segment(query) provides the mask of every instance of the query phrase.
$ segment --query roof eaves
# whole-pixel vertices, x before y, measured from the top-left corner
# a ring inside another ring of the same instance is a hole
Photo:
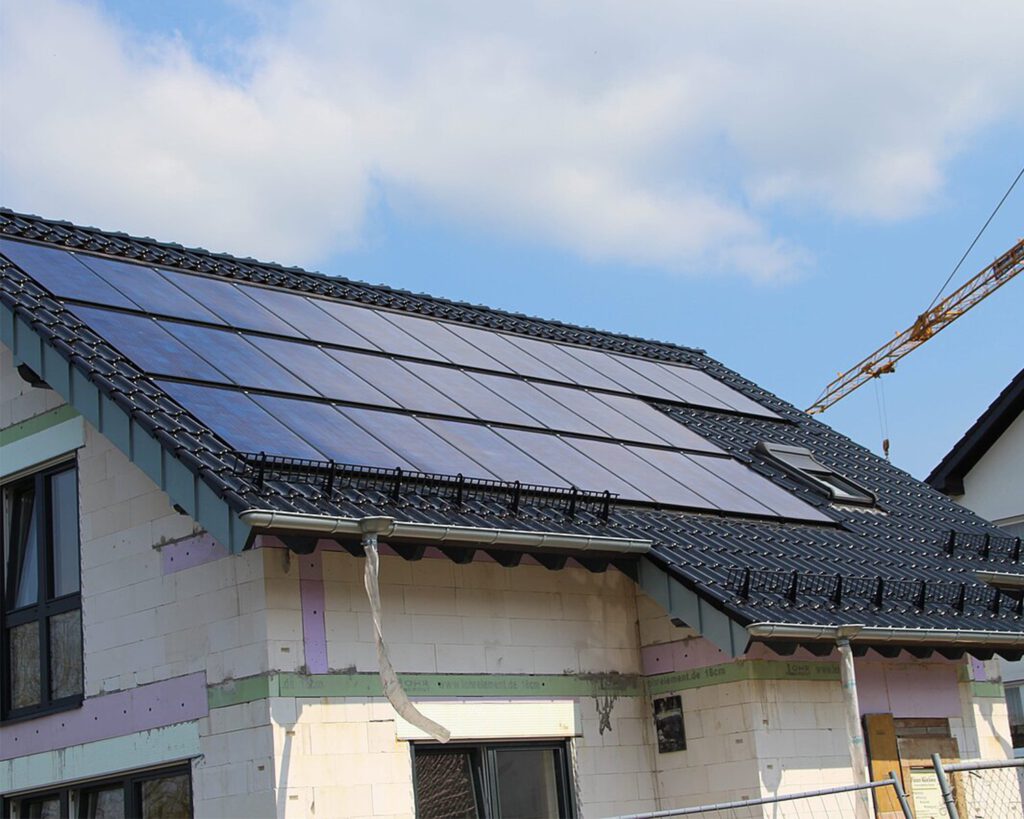
[[[1011,381],[925,479],[926,483],[939,491],[949,495],[961,495],[964,491],[963,478],[980,460],[1024,409],[1024,368]]]

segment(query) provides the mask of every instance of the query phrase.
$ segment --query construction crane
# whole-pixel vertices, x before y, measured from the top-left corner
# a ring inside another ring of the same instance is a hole
[[[969,310],[1024,269],[1024,238],[951,294],[918,316],[913,325],[869,355],[828,384],[817,401],[806,410],[810,415],[821,413],[871,379],[894,371],[896,362],[908,354]]]

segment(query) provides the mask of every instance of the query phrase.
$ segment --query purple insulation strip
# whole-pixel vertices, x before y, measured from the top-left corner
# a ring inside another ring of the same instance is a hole
[[[314,554],[298,556],[301,600],[305,663],[308,673],[315,674],[328,673],[327,641],[324,615],[325,595],[322,574],[321,554],[315,551]]]
[[[217,560],[228,555],[228,550],[222,546],[209,534],[202,534],[162,546],[160,550],[163,574],[167,575]]]
[[[208,716],[208,703],[205,671],[141,686],[130,690],[87,698],[79,708],[0,727],[0,759],[9,759],[158,728]]]

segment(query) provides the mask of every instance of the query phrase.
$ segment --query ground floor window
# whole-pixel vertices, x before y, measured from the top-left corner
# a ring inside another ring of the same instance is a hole
[[[550,819],[573,816],[567,747],[565,743],[497,743],[491,744],[413,745],[417,815],[425,819],[488,819],[499,817],[523,819]]]
[[[5,817],[15,819],[192,819],[192,795],[190,769],[186,766],[132,774],[89,783],[10,798],[5,803]]]
[[[1008,709],[1008,715],[1012,741],[1015,757],[1024,756],[1024,684],[1014,684],[1005,686],[1005,691]]]

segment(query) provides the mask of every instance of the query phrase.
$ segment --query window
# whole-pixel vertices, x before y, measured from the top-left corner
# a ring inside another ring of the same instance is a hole
[[[189,767],[179,767],[174,769],[141,773],[40,794],[30,794],[7,800],[4,816],[10,819],[131,819],[190,819],[192,815],[191,777]]]
[[[842,503],[865,504],[873,504],[877,501],[873,494],[817,460],[808,448],[760,441],[755,448],[755,452],[770,459],[791,474],[797,476],[820,490],[824,490],[832,500]]]
[[[526,744],[451,745],[414,745],[414,770],[417,816],[426,819],[492,819],[498,817],[512,817],[542,819],[573,816],[567,750],[565,743],[532,743]]]
[[[78,705],[83,694],[77,471],[74,465],[63,464],[3,486],[3,559],[0,573],[0,664],[2,668],[0,716],[7,719]]]
[[[1005,686],[1005,693],[1008,709],[1008,717],[1011,734],[1011,739],[1014,750],[1014,757],[1024,756],[1024,685],[1019,684]]]

